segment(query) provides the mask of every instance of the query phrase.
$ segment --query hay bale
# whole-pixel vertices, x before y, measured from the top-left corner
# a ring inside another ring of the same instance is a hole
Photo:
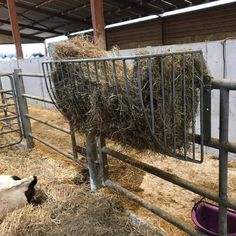
[[[125,63],[121,60],[99,61],[95,63],[91,61],[87,62],[57,62],[51,69],[51,78],[53,85],[53,94],[57,105],[63,114],[69,121],[72,127],[77,131],[84,133],[92,132],[96,135],[103,135],[108,138],[120,141],[139,148],[150,148],[167,152],[171,152],[173,148],[173,139],[176,135],[176,147],[181,153],[185,142],[183,133],[184,119],[186,123],[186,130],[190,129],[193,119],[193,114],[196,114],[199,102],[199,79],[201,76],[201,65],[200,54],[194,56],[189,53],[184,56],[180,54],[174,57],[170,56],[160,57],[156,56],[151,58],[153,81],[153,99],[154,113],[155,135],[150,131],[150,116],[151,112],[150,99],[150,91],[148,58],[142,57],[132,63]],[[85,37],[77,37],[70,40],[55,45],[53,58],[57,60],[68,59],[80,59],[104,57],[109,57],[108,53],[99,49]],[[186,101],[185,110],[183,107],[183,63],[185,63],[185,85]],[[175,75],[175,90],[176,100],[174,106],[172,104],[172,79],[173,72]],[[176,133],[173,135],[174,118],[176,121]],[[162,86],[161,73],[162,68],[164,84]],[[164,128],[166,131],[166,137],[164,141],[163,132]],[[192,71],[194,61],[194,79]],[[125,79],[124,71],[126,71],[127,83]],[[207,73],[206,67],[204,65],[204,73]],[[165,112],[165,122],[162,120]],[[165,110],[163,107],[163,97],[164,101]],[[160,60],[163,60],[163,68]],[[193,99],[195,99],[193,108]]]

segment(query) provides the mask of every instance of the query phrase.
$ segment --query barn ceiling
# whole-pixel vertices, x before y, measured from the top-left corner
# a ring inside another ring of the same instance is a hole
[[[21,36],[23,42],[42,42],[47,38],[64,35],[83,30],[92,28],[91,14],[90,9],[90,0],[16,0],[16,6]],[[120,1],[112,0],[104,0],[104,15],[106,24],[110,24],[124,21],[150,15],[156,15],[173,10],[185,8],[190,6],[202,4],[212,0],[118,0]],[[12,41],[11,35],[12,35],[6,0],[0,0],[0,43],[11,43]]]

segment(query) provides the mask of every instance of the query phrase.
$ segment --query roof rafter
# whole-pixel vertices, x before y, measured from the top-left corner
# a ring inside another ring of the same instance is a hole
[[[37,12],[43,14],[48,15],[52,17],[56,17],[61,18],[62,16],[64,20],[66,20],[79,23],[86,24],[90,24],[86,22],[86,21],[76,17],[67,15],[62,12],[58,12],[46,9],[40,8],[36,8],[35,5],[31,5],[23,2],[18,2],[20,1],[16,2],[16,6],[19,7],[27,9],[27,10]],[[0,0],[0,4],[1,3],[5,4],[7,2],[4,0]]]
[[[159,14],[164,12],[160,9],[159,11],[155,8],[151,6],[147,5],[143,5],[139,2],[138,4],[133,2],[134,1],[126,0],[120,0],[119,3],[120,3],[124,6],[129,6],[133,8],[134,9],[138,10],[142,12],[148,12],[150,14],[155,14],[153,15]]]
[[[22,34],[22,33],[20,34],[22,38],[28,39],[40,42],[42,42],[46,39],[39,37],[26,34]],[[12,36],[12,32],[11,31],[3,30],[0,29],[0,34],[2,34]]]
[[[60,35],[64,33],[62,33],[54,30],[50,30],[43,28],[37,27],[25,24],[18,23],[19,26],[25,28],[29,28],[29,29],[41,31],[55,34]],[[9,20],[5,20],[0,18],[0,23],[9,24],[11,24]]]

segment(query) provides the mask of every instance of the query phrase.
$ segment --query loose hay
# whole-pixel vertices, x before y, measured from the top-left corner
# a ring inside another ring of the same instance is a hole
[[[133,227],[127,215],[115,197],[106,195],[102,193],[91,193],[89,189],[89,183],[82,181],[84,177],[79,167],[72,165],[65,167],[64,161],[55,160],[48,158],[42,157],[40,153],[36,151],[28,152],[23,150],[21,151],[14,149],[4,149],[1,153],[1,161],[0,166],[1,174],[16,174],[23,177],[33,173],[37,175],[39,180],[34,204],[26,206],[13,212],[8,214],[6,218],[1,220],[0,231],[1,236],[53,235],[57,236],[64,235],[72,236],[111,235],[131,236],[138,235],[142,235],[138,230]],[[81,180],[79,186],[74,183],[74,178]]]
[[[57,106],[68,120],[73,128],[80,132],[87,133],[89,132],[126,143],[139,148],[151,148],[155,150],[164,150],[170,153],[173,149],[173,139],[176,138],[176,147],[181,153],[181,148],[185,146],[184,129],[188,131],[194,121],[194,117],[197,112],[199,101],[199,87],[202,73],[207,74],[206,65],[201,65],[200,54],[194,55],[190,54],[182,55],[158,57],[151,57],[150,62],[152,64],[153,84],[153,98],[155,134],[153,135],[151,131],[150,124],[151,105],[150,104],[150,90],[148,62],[148,58],[141,58],[131,63],[120,60],[113,61],[83,62],[57,62],[51,68],[51,79],[54,87],[52,93],[55,99]],[[87,38],[81,37],[77,37],[70,40],[55,44],[53,58],[57,60],[68,59],[80,59],[104,57],[108,57],[108,53],[99,49],[90,42]],[[173,100],[172,93],[173,87],[172,80],[173,72],[175,75],[175,100],[174,107],[172,104]],[[185,63],[185,78],[183,76],[183,63]],[[163,69],[163,82],[161,78],[161,69]],[[183,99],[184,87],[186,95],[185,100]],[[125,80],[124,71],[126,71],[127,84]],[[166,130],[166,137],[162,134]],[[174,122],[176,130],[174,134]],[[182,104],[186,102],[185,108]],[[194,66],[194,76],[193,73],[193,64]],[[182,84],[185,79],[185,85]],[[186,125],[184,128],[184,121]]]

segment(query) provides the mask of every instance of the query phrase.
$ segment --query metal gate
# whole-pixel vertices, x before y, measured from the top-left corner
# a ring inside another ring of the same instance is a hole
[[[23,138],[21,123],[20,115],[18,107],[17,95],[14,83],[14,79],[13,74],[0,74],[0,148],[8,147],[14,145],[15,145],[21,142]]]

